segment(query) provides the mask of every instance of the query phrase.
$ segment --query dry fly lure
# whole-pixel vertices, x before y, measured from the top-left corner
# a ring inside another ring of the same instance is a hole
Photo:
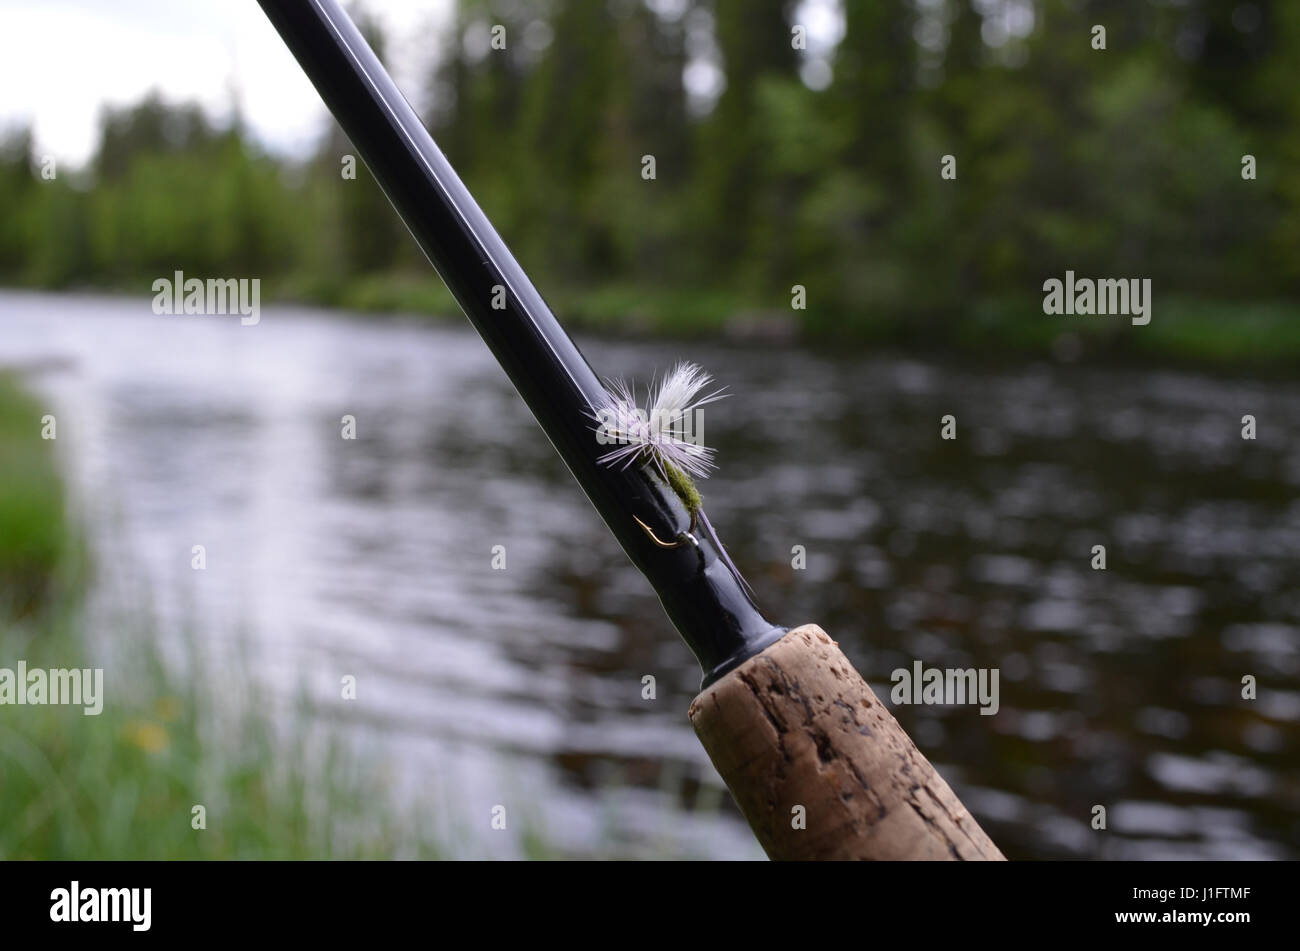
[[[651,383],[647,395],[647,409],[638,406],[633,388],[622,380],[608,381],[604,398],[592,407],[591,416],[599,424],[596,431],[598,443],[615,447],[598,458],[599,463],[623,469],[635,462],[649,465],[663,478],[694,516],[701,507],[701,496],[692,479],[706,477],[716,468],[714,448],[703,445],[701,438],[703,429],[698,412],[703,406],[726,397],[722,389],[703,393],[712,381],[712,376],[692,362],[680,362],[660,381]]]

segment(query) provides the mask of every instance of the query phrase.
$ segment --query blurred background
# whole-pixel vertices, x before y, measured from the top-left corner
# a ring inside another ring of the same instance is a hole
[[[1300,377],[1300,85],[1300,7],[1280,0],[910,0],[373,0],[350,8],[458,170],[600,374],[645,379],[682,358],[697,360],[734,394],[707,417],[722,469],[703,488],[710,515],[773,620],[825,626],[883,696],[895,667],[998,667],[1002,708],[895,706],[895,714],[1011,858],[1300,858]],[[685,715],[700,671],[364,169],[341,175],[350,147],[254,3],[0,3],[0,540],[0,665],[105,666],[105,716],[49,707],[0,713],[0,855],[34,857],[314,856],[761,857],[694,738]],[[1152,280],[1152,322],[1043,315],[1043,280],[1077,275]],[[185,276],[261,279],[263,322],[152,314],[152,281]],[[958,440],[938,439],[942,415],[958,417]],[[208,803],[208,829],[191,829],[192,804]],[[1090,828],[1094,804],[1108,807],[1108,831]],[[357,417],[357,440],[339,439],[342,416]],[[497,803],[512,817],[505,832],[489,827]],[[1090,568],[1094,544],[1107,546],[1107,570]],[[58,439],[40,440],[43,416],[57,418]],[[1258,700],[1240,698],[1245,675],[1258,679]]]

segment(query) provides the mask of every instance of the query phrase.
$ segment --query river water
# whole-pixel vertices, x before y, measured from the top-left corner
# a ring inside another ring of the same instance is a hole
[[[775,622],[817,622],[834,636],[883,697],[897,668],[987,668],[999,671],[998,713],[983,717],[975,705],[893,705],[896,715],[1010,857],[1300,858],[1300,385],[1146,369],[1030,364],[989,368],[892,355],[821,354],[787,347],[582,339],[580,345],[599,373],[645,379],[684,357],[702,363],[733,395],[708,409],[705,440],[719,448],[720,472],[702,486],[711,519]],[[25,365],[59,419],[59,447],[79,492],[99,561],[143,578],[159,628],[253,645],[255,675],[286,696],[302,685],[331,722],[347,721],[390,776],[394,797],[417,805],[464,856],[522,854],[518,839],[489,831],[491,806],[507,803],[553,851],[574,856],[761,857],[694,738],[685,714],[701,674],[645,584],[616,546],[479,339],[463,325],[365,319],[292,307],[267,307],[257,327],[229,318],[153,316],[147,299],[0,292],[0,363]],[[956,417],[957,439],[940,439],[940,418]],[[344,676],[356,677],[356,701],[339,699]],[[1256,417],[1257,439],[1240,437],[1245,414]],[[192,570],[193,545],[205,546],[206,570]],[[1241,698],[1244,676],[1256,678],[1258,699]],[[356,439],[341,438],[343,416],[356,418]],[[642,698],[644,675],[656,677],[656,699]],[[1106,831],[1091,828],[1097,805],[1106,807]],[[1105,545],[1106,569],[1093,569],[1094,545]]]

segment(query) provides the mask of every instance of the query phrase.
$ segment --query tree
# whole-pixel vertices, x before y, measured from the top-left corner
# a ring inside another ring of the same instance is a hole
[[[701,132],[701,151],[698,165],[701,235],[707,256],[701,259],[709,271],[735,272],[750,242],[754,201],[762,183],[761,129],[756,119],[760,81],[765,77],[792,78],[797,66],[786,0],[714,0],[714,33],[726,84]]]

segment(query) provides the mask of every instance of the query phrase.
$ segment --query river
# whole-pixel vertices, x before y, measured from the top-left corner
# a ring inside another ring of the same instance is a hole
[[[987,668],[999,671],[998,713],[983,717],[975,705],[891,705],[896,715],[1011,858],[1300,858],[1300,385],[1163,370],[1032,363],[992,367],[888,354],[828,354],[781,346],[581,339],[599,373],[643,380],[685,357],[703,364],[733,395],[708,409],[705,440],[718,448],[719,473],[701,485],[712,520],[773,621],[823,625],[884,697],[899,667]],[[0,292],[0,364],[23,364],[58,416],[59,448],[78,489],[97,559],[143,579],[160,632],[188,628],[200,639],[251,643],[258,677],[286,695],[301,684],[331,721],[348,720],[391,771],[393,792],[462,836],[461,855],[519,855],[519,845],[487,831],[490,806],[511,801],[561,855],[761,858],[694,738],[685,712],[701,676],[694,660],[477,337],[465,325],[361,317],[268,305],[256,327],[231,318],[153,316],[147,298]],[[342,711],[339,683],[355,676],[357,697]],[[955,416],[956,440],[939,438],[943,416]],[[1242,699],[1242,677],[1257,678],[1258,699]],[[1245,414],[1256,417],[1257,439],[1241,438]],[[1092,829],[1096,805],[1106,807],[1107,830]],[[642,698],[644,675],[656,677],[656,699]],[[356,418],[356,439],[341,438],[345,415]],[[206,570],[192,569],[194,545],[203,545]],[[1094,545],[1105,545],[1106,569],[1094,568]]]

